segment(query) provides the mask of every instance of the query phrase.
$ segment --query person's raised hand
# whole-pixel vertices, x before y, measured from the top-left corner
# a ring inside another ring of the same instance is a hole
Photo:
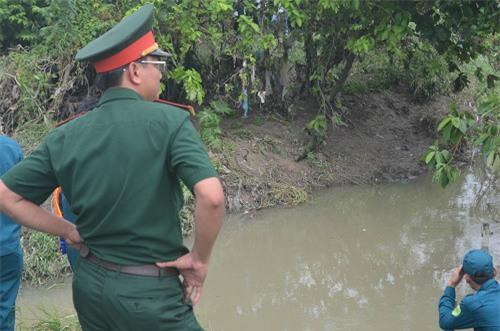
[[[461,266],[454,268],[452,272],[452,276],[450,278],[448,282],[448,286],[453,287],[455,287],[462,281],[464,274],[462,266]]]

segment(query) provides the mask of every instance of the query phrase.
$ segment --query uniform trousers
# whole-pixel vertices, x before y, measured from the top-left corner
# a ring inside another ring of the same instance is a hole
[[[158,331],[168,330],[197,331],[203,330],[198,323],[194,315],[192,305],[183,302],[183,289],[178,276],[154,277],[125,274],[118,271],[109,270],[92,262],[87,259],[80,257],[77,262],[72,284],[74,305],[83,331],[135,331],[139,330]]]

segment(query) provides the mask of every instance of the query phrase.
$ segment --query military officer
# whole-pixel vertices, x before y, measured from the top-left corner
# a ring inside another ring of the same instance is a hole
[[[153,5],[145,5],[78,52],[76,60],[92,62],[98,74],[98,86],[105,91],[93,110],[52,131],[29,157],[2,177],[0,183],[0,208],[26,226],[61,236],[71,244],[81,245],[84,241],[73,279],[73,299],[82,330],[201,330],[191,307],[200,299],[213,245],[221,226],[224,212],[224,197],[221,184],[187,112],[168,105],[151,102],[158,97],[164,63],[160,58],[170,55],[157,47],[152,30]],[[195,194],[195,238],[191,252],[183,245],[179,214],[183,201],[180,180]],[[60,185],[77,218],[76,226],[37,207]]]
[[[497,272],[493,265],[493,261],[491,255],[484,250],[476,249],[468,252],[464,257],[462,266],[455,268],[442,297],[439,303],[439,323],[441,328],[445,330],[465,329],[472,328],[476,331],[500,331],[500,287],[498,283],[494,278]],[[455,305],[455,287],[460,283],[463,278],[465,278],[470,287],[476,291],[476,293],[468,295],[457,305]]]

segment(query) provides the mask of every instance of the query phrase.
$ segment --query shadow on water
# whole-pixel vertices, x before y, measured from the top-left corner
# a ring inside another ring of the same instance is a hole
[[[294,209],[268,210],[257,213],[253,218],[243,215],[229,215],[220,236],[213,257],[202,301],[196,310],[199,319],[207,330],[301,330],[437,330],[437,304],[452,267],[458,265],[467,250],[481,247],[481,222],[489,221],[488,216],[470,212],[478,185],[473,175],[466,175],[463,181],[443,190],[426,177],[410,183],[373,186],[339,187],[318,194],[312,202]],[[490,250],[496,262],[500,261],[500,249],[497,230],[490,240]],[[23,289],[19,303],[22,312],[34,306],[28,298],[33,289]],[[459,298],[464,296],[469,290],[463,283],[458,289]],[[43,296],[50,302],[60,303],[60,298],[52,298],[49,290]],[[68,301],[71,306],[71,287],[66,285]]]

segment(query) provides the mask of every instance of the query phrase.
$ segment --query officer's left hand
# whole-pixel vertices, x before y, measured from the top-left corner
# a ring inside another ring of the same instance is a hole
[[[203,286],[208,270],[208,265],[195,258],[192,252],[184,255],[174,261],[166,262],[157,262],[156,265],[161,268],[168,267],[177,268],[183,279],[184,295],[184,301],[188,303],[191,298],[192,305],[196,305],[199,301],[201,297]]]

